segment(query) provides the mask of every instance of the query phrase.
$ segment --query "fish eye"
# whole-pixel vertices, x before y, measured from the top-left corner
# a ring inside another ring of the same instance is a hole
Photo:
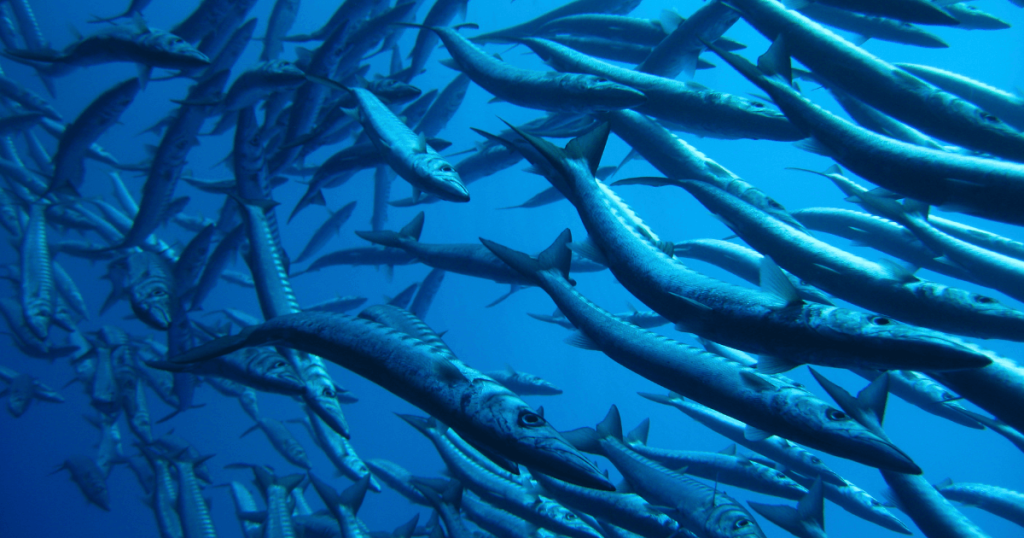
[[[538,427],[546,424],[545,419],[538,414],[528,410],[525,410],[520,412],[517,420],[519,425],[523,427]]]
[[[985,113],[981,113],[981,117],[985,120],[991,123],[998,123],[1000,122],[999,118],[991,114]]]
[[[849,417],[841,411],[834,409],[829,409],[825,412],[828,419],[834,421],[839,421],[844,420]]]
[[[813,456],[810,458],[810,462],[815,465],[818,465],[822,463],[822,462],[819,457]]]
[[[756,101],[754,101],[750,104],[755,108],[764,108],[765,106],[764,104]]]
[[[893,322],[889,319],[884,317],[878,316],[873,316],[870,320],[874,325],[881,326],[885,326],[890,324]]]
[[[997,303],[995,299],[985,296],[978,295],[974,297],[974,301],[981,304],[992,304]]]
[[[609,80],[604,78],[598,77],[596,80],[596,82],[601,83],[605,83],[609,82]]]
[[[335,397],[335,393],[334,390],[328,387],[326,387],[321,390],[321,395],[326,397],[333,398]]]
[[[565,515],[565,520],[570,521],[574,521],[578,518],[577,517],[576,515],[572,513],[569,513]]]
[[[276,361],[272,366],[275,368],[281,368],[285,367],[286,363],[284,361],[278,360],[280,361]]]
[[[440,166],[440,170],[444,172],[450,172],[454,171],[453,167],[447,164]]]
[[[153,290],[150,294],[150,297],[162,297],[167,295],[166,291],[162,289],[155,289],[157,290]]]
[[[739,529],[744,528],[750,525],[751,525],[751,521],[747,519],[739,519],[741,520],[737,520],[734,524],[734,528]]]
[[[882,503],[874,499],[871,499],[870,501],[870,505],[873,507],[878,507],[882,506]]]

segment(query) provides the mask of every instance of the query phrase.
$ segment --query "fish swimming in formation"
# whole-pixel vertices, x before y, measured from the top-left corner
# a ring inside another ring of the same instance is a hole
[[[95,31],[60,42],[47,30],[65,14],[27,0],[0,2],[0,53],[17,64],[0,74],[0,227],[9,236],[0,311],[11,344],[0,373],[20,473],[61,465],[87,502],[115,517],[85,518],[65,501],[60,519],[23,506],[69,488],[65,481],[26,480],[10,500],[12,528],[39,534],[93,534],[152,515],[160,537],[387,537],[760,538],[784,532],[803,538],[833,535],[921,534],[929,538],[1012,536],[1024,525],[1024,502],[1008,459],[1024,448],[1024,370],[1015,354],[1024,326],[1024,245],[1014,227],[1023,224],[1024,118],[1010,69],[991,70],[1020,16],[1005,6],[919,0],[712,0],[681,14],[651,0],[564,0],[545,7],[460,0],[345,0],[332,7],[294,0],[193,0],[174,21],[146,0],[91,7]],[[219,485],[229,489],[239,527],[220,529]],[[736,37],[754,31],[771,43],[755,64]],[[480,311],[481,280],[509,285],[508,292]],[[123,469],[135,475],[143,503],[124,503]],[[649,406],[634,430],[623,432],[621,416]],[[837,194],[825,178],[859,211],[826,201]],[[861,377],[869,384],[854,396],[845,386]],[[806,184],[780,167],[814,173]],[[880,502],[868,475],[888,485]],[[92,424],[85,437],[65,416]],[[427,212],[434,242],[421,241]],[[884,424],[889,393],[900,398]],[[609,409],[596,428],[585,417]],[[395,177],[411,191],[394,193]]]

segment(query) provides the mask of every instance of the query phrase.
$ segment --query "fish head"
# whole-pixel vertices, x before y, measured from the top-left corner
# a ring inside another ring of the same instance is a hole
[[[211,62],[208,56],[177,35],[165,32],[150,30],[145,43],[159,59],[161,63],[166,62],[166,67],[185,69],[202,67],[210,64]]]
[[[495,382],[491,382],[496,392],[484,398],[486,408],[473,414],[474,432],[466,432],[468,437],[512,460],[534,470],[576,485],[612,492],[614,487],[592,462],[568,441],[540,414],[535,411],[516,395]]]
[[[711,538],[765,538],[765,535],[751,515],[739,505],[734,502],[729,502],[716,505],[708,516],[704,525],[705,535]]]
[[[991,354],[956,337],[937,331],[904,324],[884,316],[827,306],[806,304],[802,310],[806,311],[803,321],[812,334],[816,334],[834,342],[843,342],[841,352],[848,355],[853,363],[868,357],[879,363],[898,362],[907,365],[919,360],[921,364],[904,368],[919,371],[938,371],[980,368],[993,363]]]
[[[966,311],[972,316],[985,319],[987,324],[994,332],[998,326],[1002,332],[1009,333],[1024,330],[1024,312],[1002,304],[996,299],[988,296],[957,288],[943,286],[932,283],[924,292],[934,295],[941,301],[954,304]]]
[[[163,330],[168,328],[171,323],[171,295],[168,284],[159,279],[148,279],[132,287],[130,298],[131,307],[136,316],[143,322],[152,327]]]
[[[422,95],[422,90],[410,84],[396,80],[387,78],[382,78],[372,81],[367,85],[367,89],[373,93],[384,102],[394,105],[406,102]]]
[[[535,501],[534,510],[544,516],[545,520],[551,523],[554,530],[562,535],[577,538],[600,538],[602,535],[578,515],[558,502],[538,496]]]
[[[416,156],[414,165],[417,175],[430,185],[430,193],[446,201],[459,202],[468,202],[470,198],[469,191],[462,182],[458,173],[450,163],[435,152],[427,151]]]
[[[815,440],[816,447],[836,455],[878,468],[919,475],[920,469],[912,459],[890,441],[873,432],[869,426],[862,424],[852,416],[808,392],[799,390],[785,392],[784,398],[786,407],[781,412],[786,415],[790,423],[800,423]]]
[[[247,366],[251,373],[278,390],[288,394],[302,394],[306,388],[293,365],[283,356],[272,349],[258,348],[249,348],[245,350],[249,360]]]
[[[272,60],[264,63],[261,67],[270,82],[276,87],[295,88],[306,81],[306,74],[292,62],[284,60]]]
[[[646,103],[647,98],[643,92],[630,87],[599,76],[591,75],[562,75],[563,87],[572,93],[587,97],[590,110],[610,111],[635,108]]]

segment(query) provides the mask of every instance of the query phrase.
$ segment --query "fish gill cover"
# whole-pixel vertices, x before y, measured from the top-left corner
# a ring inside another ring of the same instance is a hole
[[[5,234],[0,399],[0,536],[701,536],[1024,536],[1024,369],[1018,363],[1024,340],[1024,104],[1019,32],[1024,16],[1018,1],[717,0],[691,3],[656,0],[396,0],[264,0],[112,1],[14,0],[0,3],[0,233]]]

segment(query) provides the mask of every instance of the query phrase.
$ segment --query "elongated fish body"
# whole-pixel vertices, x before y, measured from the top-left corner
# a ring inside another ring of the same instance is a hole
[[[550,21],[537,29],[535,35],[543,37],[565,34],[580,36],[591,36],[607,39],[628,41],[633,43],[654,46],[661,42],[668,34],[662,23],[657,20],[617,15],[592,13],[567,16]]]
[[[155,254],[143,251],[130,253],[127,258],[128,266],[127,284],[132,310],[139,319],[155,329],[166,330],[171,322],[171,303],[175,293],[171,269],[163,258]]]
[[[295,538],[296,534],[292,519],[290,504],[290,494],[294,487],[304,479],[303,475],[295,475],[279,478],[275,477],[261,468],[256,467],[253,469],[261,469],[265,473],[258,473],[258,482],[265,496],[267,505],[267,515],[263,525],[264,536],[268,538]],[[270,480],[265,479],[269,476]]]
[[[312,129],[322,104],[328,93],[328,89],[322,85],[307,81],[295,91],[292,110],[288,116],[286,131],[282,140],[286,143],[293,143]],[[344,24],[334,30],[330,35],[315,51],[305,72],[311,75],[329,78],[336,68],[345,50],[347,32]],[[299,154],[302,147],[296,146],[281,150],[273,156],[269,166],[272,173],[276,173],[290,165]]]
[[[541,473],[533,473],[532,477],[544,488],[544,492],[566,505],[591,514],[600,514],[601,519],[640,535],[663,538],[676,535],[679,530],[679,524],[664,512],[652,508],[648,502],[636,494],[600,491],[578,486],[553,478]]]
[[[549,382],[537,376],[524,372],[515,371],[511,366],[507,366],[505,370],[488,372],[487,375],[511,390],[521,396],[534,395],[554,395],[561,394],[563,391]]]
[[[981,338],[1017,339],[1024,328],[1024,313],[999,304],[995,299],[901,274],[832,246],[809,235],[795,230],[723,191],[701,182],[683,181],[682,185],[713,213],[720,217],[751,246],[767,255],[782,267],[831,294],[865,308],[923,327]],[[987,360],[941,363],[937,360],[918,363],[908,362],[900,366],[872,366],[878,369],[938,370],[985,366]],[[942,339],[941,335],[933,334],[931,338]],[[876,318],[871,321],[878,324],[880,319]],[[951,346],[957,341],[949,339]]]
[[[1024,495],[1016,491],[1001,487],[975,483],[956,483],[948,480],[935,486],[938,492],[948,499],[969,506],[973,506],[1013,522],[1018,525],[1024,526]]]
[[[499,538],[509,538],[527,536],[545,536],[539,528],[523,519],[490,504],[471,493],[463,493],[461,507],[466,518],[484,530]]]
[[[417,124],[413,131],[418,133],[422,132],[428,137],[434,137],[443,130],[451,118],[455,115],[462,103],[471,80],[464,73],[458,75],[442,90]]]
[[[820,3],[813,2],[808,5],[800,8],[799,12],[805,16],[819,23],[867,37],[880,40],[929,48],[948,48],[948,44],[940,38],[912,24],[884,17],[870,16],[853,12],[840,8]]]
[[[179,36],[186,41],[193,44],[197,43],[216,28],[230,12],[235,1],[231,0],[203,0],[187,18],[172,28],[172,33]]]
[[[245,202],[242,212],[249,241],[248,264],[252,273],[261,308],[265,319],[296,312],[300,309],[291,287],[280,242],[276,217],[272,211]],[[261,138],[253,109],[249,107],[240,111],[235,141],[234,163],[238,192],[241,199],[251,201],[269,201],[269,188]],[[304,401],[336,431],[343,435],[348,435],[348,427],[336,397],[337,389],[319,357],[291,351],[284,354],[299,373],[306,386]]]
[[[721,37],[740,17],[735,10],[720,1],[712,1],[698,8],[691,16],[681,23],[653,48],[649,56],[637,67],[637,71],[673,79],[683,72],[692,78],[700,54],[705,48],[703,42],[711,42]]]
[[[117,122],[121,115],[134,99],[140,88],[139,80],[134,78],[118,84],[98,97],[70,124],[65,128],[54,156],[54,177],[49,190],[61,191],[80,187],[84,179],[84,159],[91,145],[110,127]]]
[[[903,206],[882,201],[883,206],[894,210],[891,216],[912,231],[914,235],[932,250],[969,271],[979,284],[999,291],[1020,301],[1024,300],[1024,261],[1016,258],[991,251],[943,232],[930,223],[927,216],[928,207],[910,201]]]
[[[419,74],[426,66],[431,54],[440,42],[439,37],[429,29],[424,28],[419,31],[409,56],[411,60],[409,65],[404,71],[406,80],[410,80]],[[423,20],[424,25],[430,27],[446,27],[460,12],[464,19],[469,0],[436,0],[433,4]]]
[[[549,64],[559,70],[600,76],[642,91],[648,100],[635,108],[635,113],[642,113],[670,122],[683,130],[702,136],[727,139],[746,138],[792,141],[803,137],[802,133],[786,120],[784,115],[755,101],[645,73],[607,64],[552,41],[530,38],[521,40]]]
[[[984,83],[959,74],[934,67],[915,64],[901,63],[895,65],[911,74],[964,99],[984,110],[995,115],[1001,120],[1017,129],[1024,129],[1024,100],[1014,94],[995,88]]]
[[[506,477],[492,473],[477,463],[453,444],[440,430],[436,420],[407,415],[399,415],[426,436],[434,445],[453,477],[484,500],[534,525],[562,534],[579,538],[599,536],[596,531],[583,523],[565,507],[557,504],[545,504],[544,500],[535,493],[528,490],[521,484]]]
[[[63,118],[57,110],[44,98],[25,87],[19,82],[4,75],[0,75],[0,92],[3,96],[16,102],[26,109],[44,114],[46,117],[58,122],[63,122]]]
[[[730,53],[723,53],[723,57],[752,81],[768,93],[793,122],[815,139],[814,149],[828,154],[841,164],[878,185],[933,205],[994,220],[1016,223],[1021,221],[1015,198],[1024,188],[1024,167],[1018,164],[957,154],[921,147],[885,137],[851,124],[818,107],[781,82],[767,77],[744,60]]]
[[[168,127],[154,155],[147,179],[144,186],[137,216],[122,242],[122,247],[137,246],[157,228],[161,223],[172,215],[168,214],[173,199],[173,195],[188,155],[210,110],[209,106],[183,104],[178,110],[174,119]],[[195,85],[189,91],[188,100],[205,101],[218,96],[226,83],[230,72],[224,71],[213,77]]]
[[[915,372],[894,370],[889,372],[889,387],[890,393],[930,413],[947,419],[967,427],[979,429],[977,422],[964,414],[965,408],[955,400],[958,398],[945,387],[923,374]],[[857,375],[870,381],[874,381],[881,373],[873,370],[851,369]]]
[[[672,508],[670,515],[680,523],[682,527],[702,538],[745,537],[764,537],[763,533],[750,514],[730,497],[684,475],[670,470],[634,452],[622,441],[618,410],[613,406],[613,425],[607,420],[598,426],[597,436],[602,452],[615,466],[634,489],[651,504]]]
[[[755,250],[731,242],[711,239],[698,239],[674,243],[674,254],[679,257],[697,259],[718,266],[755,285],[760,284],[760,264],[763,256]],[[825,294],[788,273],[787,278],[804,300],[825,304],[832,304]]]
[[[339,472],[353,481],[357,481],[371,472],[367,464],[361,460],[349,441],[331,429],[314,413],[306,406],[306,419],[305,423],[310,429],[313,439]],[[369,488],[378,493],[382,490],[381,485],[375,477],[371,476]]]
[[[532,34],[539,28],[550,22],[567,16],[591,13],[608,13],[622,15],[628,14],[640,4],[639,0],[574,0],[554,9],[526,22],[501,30],[480,35],[473,38],[476,43],[506,42],[512,39]]]
[[[283,51],[283,39],[294,23],[300,6],[300,0],[277,0],[272,9],[264,38],[263,49],[260,57],[261,61],[275,60]]]
[[[893,221],[877,216],[845,209],[821,207],[803,209],[793,212],[793,216],[809,229],[824,232],[846,238],[854,242],[856,246],[866,246],[905,261],[916,267],[922,267],[961,280],[978,283],[968,270],[954,264],[936,259],[937,253],[929,248],[915,237],[913,233]]]
[[[305,387],[298,374],[286,358],[269,348],[252,348],[197,365],[186,370],[191,373],[206,376],[222,377],[261,391],[292,396],[304,395]],[[170,368],[172,372],[182,367],[163,362],[152,366]]]
[[[409,345],[419,339],[369,320],[316,312],[280,316],[255,327],[244,329],[240,335],[215,340],[177,358],[174,362],[193,362],[248,346],[272,341],[323,356],[368,379],[426,411],[474,442],[491,448],[509,459],[571,481],[607,489],[609,485],[583,456],[569,446],[547,423],[511,392],[478,372],[452,362],[432,350]]]
[[[257,428],[261,429],[265,434],[272,445],[285,459],[294,465],[307,470],[311,468],[308,458],[304,449],[285,426],[279,421],[269,418],[263,418],[258,421],[256,426],[246,431],[244,435]]]
[[[746,425],[742,422],[698,403],[687,400],[677,394],[666,396],[641,393],[644,398],[676,408],[700,423],[738,444],[778,462],[787,467],[808,476],[822,476],[826,483],[835,484],[844,484],[843,478],[830,469],[814,454],[777,436],[756,440],[744,436]]]
[[[29,327],[25,319],[20,301],[8,298],[0,298],[0,311],[11,332],[13,342],[20,351],[30,357],[52,359],[71,352],[71,349],[57,348],[53,347],[48,340],[39,339]]]
[[[417,191],[428,192],[448,201],[465,202],[469,200],[469,194],[454,168],[432,148],[426,143],[425,138],[417,135],[381,102],[373,93],[360,88],[352,89],[359,103],[359,119],[368,135],[390,166]]]
[[[716,185],[798,228],[800,224],[788,214],[784,207],[760,190],[740,178],[681,139],[653,120],[633,111],[617,111],[603,115],[613,132],[624,140],[646,160],[668,178],[695,179]]]
[[[230,485],[232,496],[234,502],[236,515],[241,525],[244,538],[255,538],[262,535],[261,524],[246,520],[242,516],[249,511],[249,513],[258,511],[258,506],[252,492],[242,483],[235,481],[230,481]]]
[[[345,223],[351,215],[355,208],[357,202],[351,202],[331,214],[329,218],[314,232],[309,241],[300,254],[293,262],[300,263],[310,258],[324,247],[333,235],[337,235],[339,230]]]
[[[30,216],[21,245],[21,273],[22,277],[21,288],[21,301],[27,325],[38,338],[46,340],[55,307],[55,289],[52,264],[47,239],[47,232],[45,212],[47,207],[38,203],[30,207]]]
[[[891,489],[892,496],[898,507],[912,519],[925,536],[929,538],[988,538],[989,536],[960,512],[933,487],[923,476],[902,474],[889,471],[882,471],[882,476]]]
[[[1024,243],[987,231],[934,215],[930,215],[928,220],[930,224],[948,234],[986,249],[1019,259],[1024,261]]]
[[[637,453],[670,469],[686,468],[686,474],[731,485],[760,493],[794,500],[798,500],[806,494],[807,490],[778,471],[774,469],[729,452],[719,453],[673,450],[649,447],[644,443],[635,443],[627,441],[630,449]]]
[[[498,98],[523,107],[543,110],[576,113],[632,108],[643,104],[646,100],[642,92],[619,83],[609,81],[593,75],[541,72],[514,67],[488,55],[454,30],[445,28],[433,28],[452,56],[457,69],[468,75],[474,82]]]
[[[74,455],[65,460],[60,469],[67,469],[70,473],[72,479],[89,502],[106,511],[110,512],[109,495],[105,477],[94,460],[86,456]]]
[[[260,63],[250,68],[239,76],[232,84],[224,97],[223,106],[225,113],[236,112],[248,106],[254,106],[271,94],[277,91],[294,90],[305,81],[304,73],[291,62],[282,60],[268,60]]]
[[[767,38],[773,41],[780,36],[784,36],[789,49],[798,60],[820,76],[875,108],[928,134],[964,147],[1019,161],[1024,157],[1024,136],[978,108],[931,86],[870,54],[794,11],[788,10],[776,0],[741,0],[733,5],[740,10],[742,16]]]
[[[209,509],[202,494],[202,490],[195,472],[193,461],[176,455],[171,461],[178,475],[178,511],[181,521],[184,538],[215,538],[216,532]]]
[[[357,266],[368,265],[393,267],[397,265],[407,265],[415,263],[416,258],[411,254],[401,249],[395,248],[383,248],[375,246],[371,247],[360,247],[340,250],[321,256],[310,265],[303,273],[318,271],[324,268],[334,266]],[[297,272],[291,276],[296,276],[301,273]]]
[[[377,459],[371,460],[366,460],[366,464],[373,474],[373,476],[383,482],[390,488],[394,490],[414,504],[418,504],[424,506],[429,506],[428,502],[419,491],[414,488],[411,482],[413,475],[397,464],[387,460]]]
[[[547,178],[557,187],[566,191],[567,197],[576,207],[590,235],[587,246],[596,246],[597,256],[606,260],[617,280],[648,306],[688,331],[728,346],[763,355],[854,366],[865,356],[877,360],[908,360],[915,356],[924,363],[945,360],[984,363],[989,360],[950,337],[908,326],[886,322],[875,324],[873,316],[845,309],[816,304],[782,300],[781,296],[725,284],[691,270],[666,254],[654,233],[609,189],[595,179],[593,174],[608,132],[605,126],[571,142],[569,153],[533,136],[531,141],[561,173]]]
[[[307,35],[290,36],[284,39],[287,41],[307,41],[318,40],[323,41],[337,29],[345,24],[349,21],[356,21],[364,19],[371,11],[376,0],[344,0],[339,6],[325,24],[319,29]]]
[[[117,26],[107,31],[86,37],[74,43],[61,52],[47,50],[43,51],[24,51],[15,49],[8,51],[12,58],[32,62],[47,62],[76,67],[84,67],[113,62],[134,62],[145,66],[173,69],[188,69],[207,65],[211,62],[205,55],[197,50],[179,36],[158,30],[145,28],[140,30]],[[56,74],[62,74],[59,70]]]
[[[154,470],[156,479],[151,504],[155,514],[162,538],[184,538],[184,531],[181,520],[177,512],[178,500],[178,485],[170,469],[171,465],[166,459],[150,454],[148,450],[143,450]]]
[[[568,260],[568,233],[564,231],[552,247],[542,253],[545,262],[532,263],[530,258],[490,242],[484,243],[526,275],[532,273],[536,283],[550,295],[560,310],[580,331],[583,337],[570,342],[581,347],[600,350],[617,362],[646,378],[760,430],[868,465],[917,471],[917,466],[896,447],[880,439],[855,421],[801,388],[761,374],[718,355],[678,343],[625,322],[596,306],[574,290],[561,268],[556,269],[551,265],[555,254]]]
[[[947,372],[943,373],[933,372],[928,374],[968,400],[989,412],[1019,431],[1024,431],[1024,419],[1019,411],[1024,403],[1024,367],[1012,360],[996,357],[990,365],[977,371]]]
[[[239,225],[220,240],[209,257],[193,293],[190,304],[190,311],[202,309],[203,302],[219,281],[222,274],[234,258],[245,239],[245,226]]]

